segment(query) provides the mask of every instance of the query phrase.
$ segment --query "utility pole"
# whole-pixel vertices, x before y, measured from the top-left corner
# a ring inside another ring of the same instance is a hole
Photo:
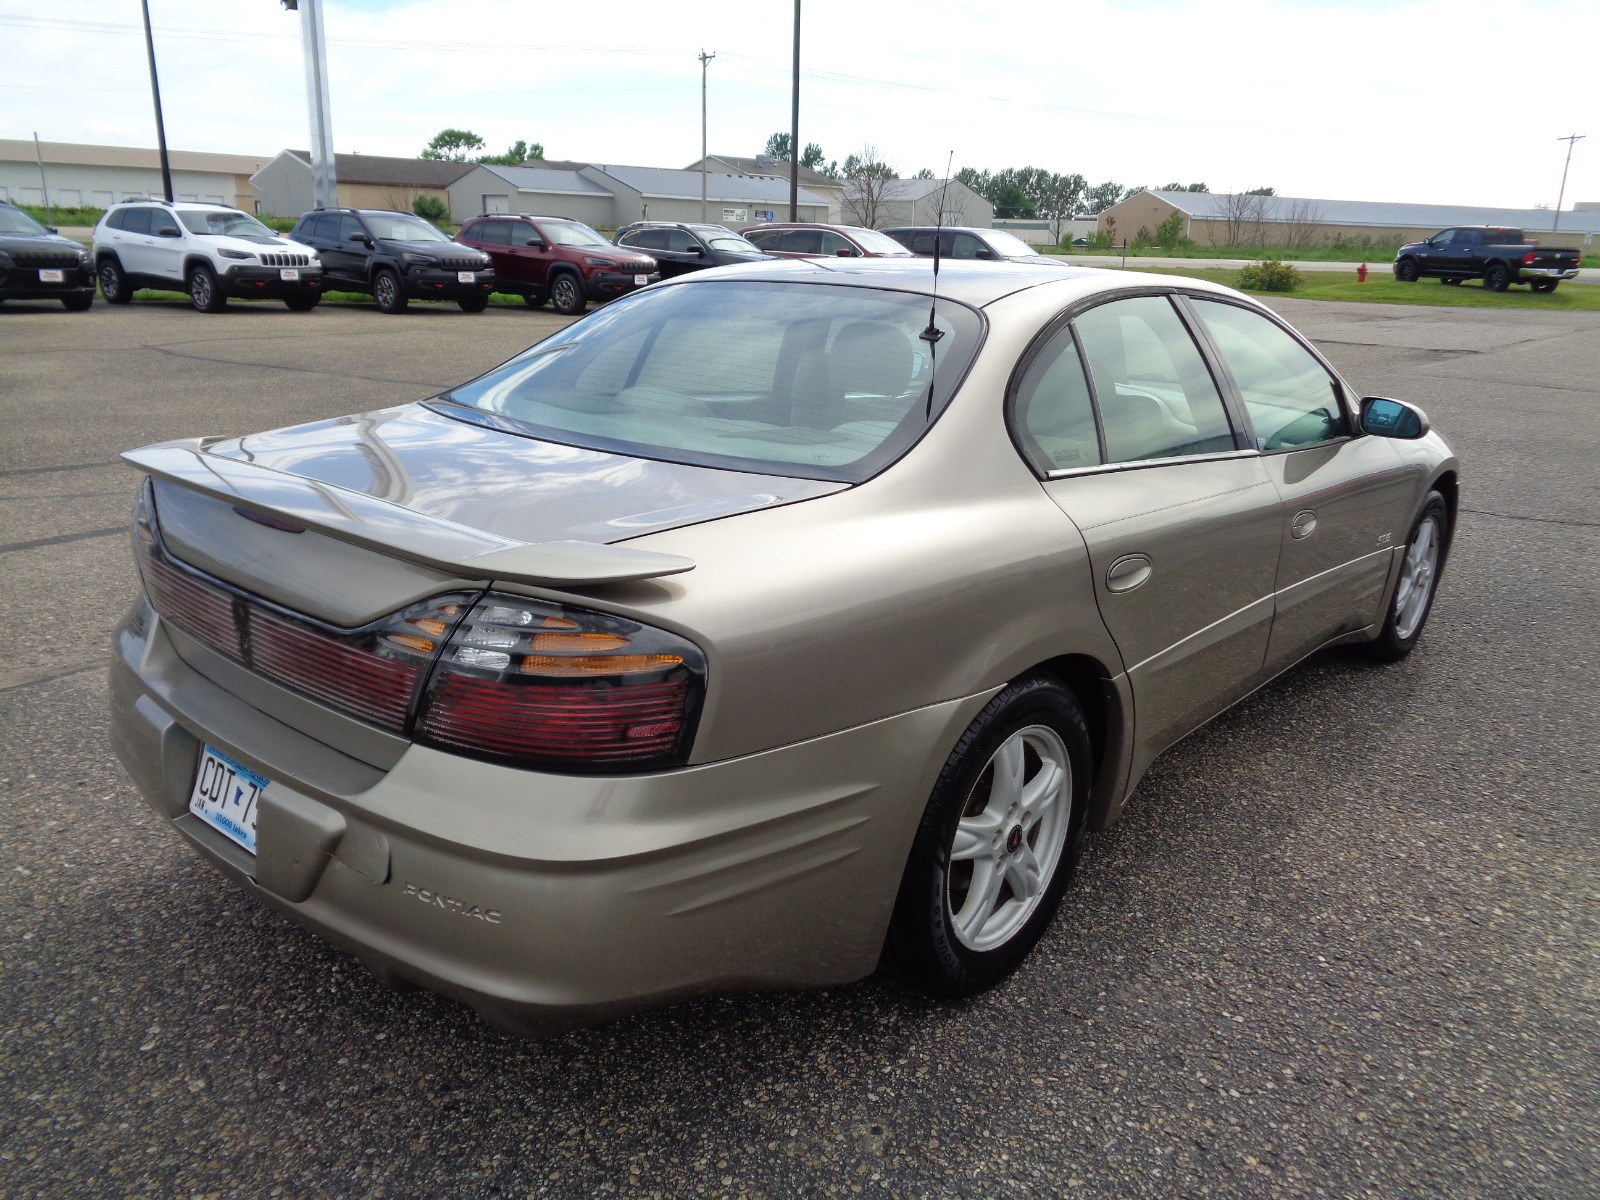
[[[338,207],[337,182],[333,150],[326,61],[326,50],[322,16],[322,0],[281,0],[286,10],[300,12],[311,130],[311,152],[313,176],[313,209]]]
[[[709,62],[716,57],[715,53],[708,54],[702,49],[698,57],[702,65],[702,149],[701,172],[701,206],[700,219],[702,224],[707,223],[707,106],[707,69]]]
[[[1555,140],[1568,142],[1568,147],[1557,204],[1553,218],[1552,231],[1553,236],[1558,230],[1561,207],[1564,200],[1564,192],[1574,144],[1578,140],[1582,140],[1588,135],[1571,135]]]
[[[168,151],[165,136],[150,18],[148,0],[141,0],[146,37],[149,67],[155,111],[159,152],[165,199],[170,203],[174,198]]]
[[[801,0],[794,0],[793,65],[792,99],[791,147],[789,222],[798,222],[798,173],[801,151],[799,136],[800,39],[801,33]]]
[[[48,189],[42,157],[42,150],[37,130],[33,134],[35,145],[37,163],[41,181],[41,188],[47,217],[46,226],[54,225]]]

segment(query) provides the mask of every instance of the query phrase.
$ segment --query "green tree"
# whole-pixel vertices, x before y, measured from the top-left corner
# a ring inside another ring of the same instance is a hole
[[[412,201],[412,210],[414,214],[437,225],[449,218],[449,210],[444,202],[436,196],[419,195]]]
[[[520,165],[526,161],[544,159],[545,150],[542,144],[537,142],[530,143],[520,139],[509,147],[505,153],[500,155],[484,155],[477,157],[474,161],[487,164],[506,165]]]
[[[1107,181],[1099,185],[1086,189],[1084,200],[1085,206],[1090,214],[1098,214],[1113,206],[1125,197],[1122,186],[1112,181]]]
[[[1275,188],[1271,187],[1263,187],[1248,190],[1241,194],[1252,196],[1275,196]]]
[[[1191,183],[1186,185],[1174,182],[1165,185],[1159,189],[1151,189],[1164,191],[1198,193],[1209,193],[1209,187],[1204,183]]]
[[[935,178],[933,171],[931,169],[924,167],[917,172],[912,178],[923,180],[930,180]]]
[[[839,169],[836,161],[828,161],[820,145],[813,142],[806,145],[800,159],[800,165],[824,175],[835,178],[839,177]],[[768,157],[780,162],[788,162],[791,158],[791,137],[790,133],[779,131],[769,137],[763,152]]]
[[[466,162],[471,154],[484,148],[486,144],[482,138],[470,131],[453,128],[446,128],[436,135],[419,156],[428,160]]]
[[[790,162],[792,141],[790,132],[780,131],[772,134],[767,141],[764,151],[765,155],[777,161]]]

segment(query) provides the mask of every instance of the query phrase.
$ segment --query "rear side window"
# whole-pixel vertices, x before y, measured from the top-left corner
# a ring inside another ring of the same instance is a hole
[[[791,230],[783,235],[777,248],[788,253],[818,254],[822,252],[822,233],[817,230]]]
[[[645,229],[628,234],[621,238],[619,244],[634,247],[665,250],[667,249],[665,231],[658,229]]]
[[[1259,449],[1270,450],[1315,444],[1348,435],[1349,429],[1335,379],[1300,342],[1265,316],[1236,305],[1191,297],[1191,302],[1213,340],[1243,400]]]
[[[1105,303],[1080,314],[1073,322],[1089,371],[1102,422],[1106,462],[1128,462],[1235,450],[1235,439],[1218,389],[1193,339],[1166,296],[1142,296]]]
[[[1038,470],[1046,472],[1101,465],[1104,459],[1093,403],[1080,354],[1070,327],[1059,329],[1025,371],[1016,392],[1013,426],[1023,450]]]

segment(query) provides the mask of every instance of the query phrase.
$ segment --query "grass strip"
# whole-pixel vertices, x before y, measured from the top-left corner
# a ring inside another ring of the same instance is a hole
[[[1564,283],[1553,293],[1534,293],[1524,288],[1514,288],[1502,293],[1492,292],[1474,280],[1453,287],[1434,279],[1402,284],[1387,274],[1371,274],[1365,283],[1359,283],[1349,271],[1301,270],[1306,284],[1292,292],[1251,292],[1262,297],[1282,296],[1308,300],[1345,301],[1439,307],[1464,307],[1506,309],[1535,309],[1543,311],[1600,311],[1600,286]],[[1237,269],[1148,267],[1129,266],[1128,270],[1201,279],[1236,288]]]

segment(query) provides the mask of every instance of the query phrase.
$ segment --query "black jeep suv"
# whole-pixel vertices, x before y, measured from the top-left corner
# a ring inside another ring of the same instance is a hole
[[[653,221],[639,221],[622,227],[616,234],[615,245],[646,253],[657,261],[662,279],[709,267],[772,258],[742,237],[723,226]]]
[[[381,311],[394,314],[404,310],[410,299],[455,300],[464,312],[483,312],[496,281],[488,256],[451,240],[428,222],[410,213],[340,208],[315,211],[303,214],[288,237],[316,249],[323,264],[325,289],[370,293]]]
[[[90,308],[95,294],[95,274],[91,257],[83,246],[43,225],[21,210],[5,202],[0,202],[0,299],[57,299],[69,310],[80,311]]]

